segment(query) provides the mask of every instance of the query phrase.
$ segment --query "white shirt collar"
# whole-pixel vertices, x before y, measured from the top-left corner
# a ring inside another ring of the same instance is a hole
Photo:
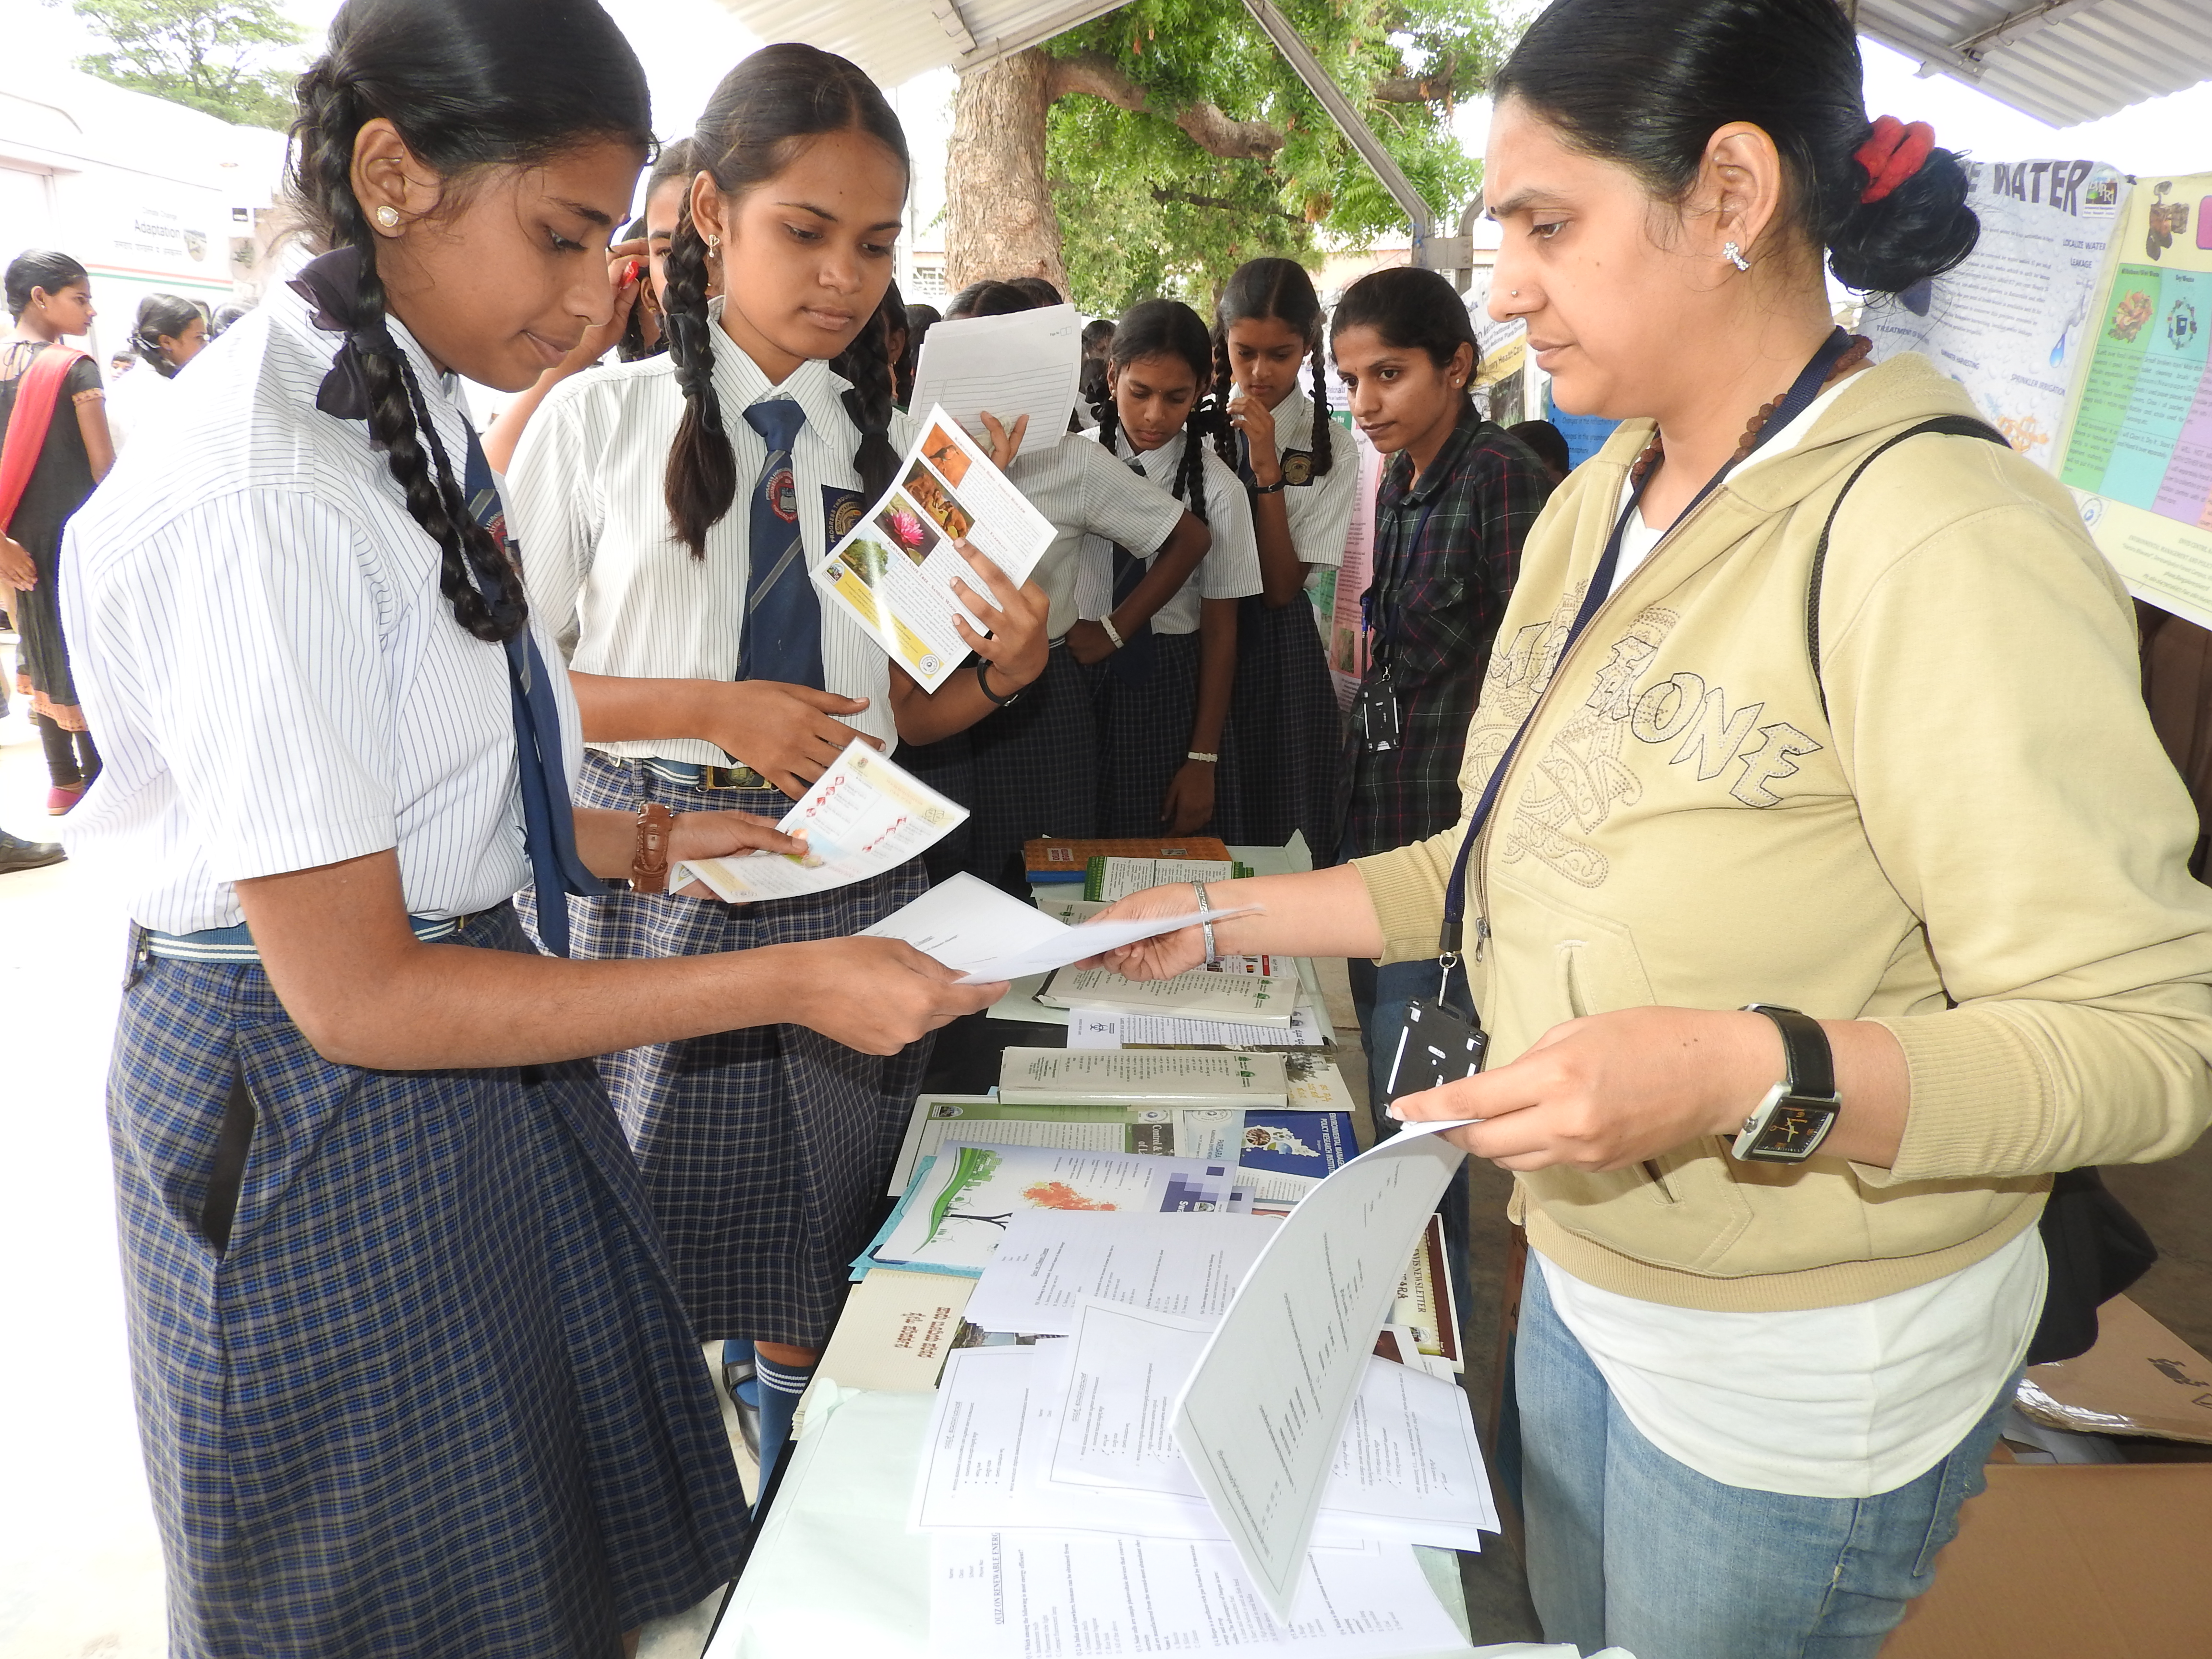
[[[805,359],[781,384],[772,383],[750,357],[720,327],[722,300],[719,296],[709,302],[710,325],[713,329],[714,382],[729,421],[742,420],[740,411],[761,402],[785,397],[800,404],[810,430],[827,440],[848,421],[841,397],[850,384],[832,372],[826,360]]]

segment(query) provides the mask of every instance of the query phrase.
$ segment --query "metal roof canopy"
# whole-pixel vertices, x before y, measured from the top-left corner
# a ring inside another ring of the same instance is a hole
[[[2212,8],[2203,0],[1858,0],[1851,8],[1859,31],[1921,62],[1923,76],[1948,75],[2014,108],[2062,128],[2113,113],[2139,101],[2182,90],[2212,77]]]

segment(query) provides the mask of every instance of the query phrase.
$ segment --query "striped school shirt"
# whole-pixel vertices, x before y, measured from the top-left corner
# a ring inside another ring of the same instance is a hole
[[[1238,599],[1260,592],[1263,587],[1248,495],[1244,485],[1208,445],[1203,451],[1203,479],[1212,547],[1186,583],[1150,619],[1154,633],[1165,635],[1190,634],[1199,629],[1203,599]],[[1113,542],[1093,535],[1085,540],[1078,589],[1078,610],[1083,619],[1097,621],[1113,609]],[[1138,458],[1148,477],[1164,491],[1171,491],[1188,436],[1180,432],[1168,443]],[[1127,471],[1132,453],[1117,428],[1117,469]],[[1089,442],[1103,458],[1106,453],[1092,434],[1077,440]],[[1147,565],[1154,550],[1142,550]],[[1132,553],[1141,552],[1138,547],[1124,543]]]
[[[1283,499],[1293,545],[1301,563],[1339,568],[1342,564],[1358,485],[1360,459],[1352,434],[1332,427],[1329,431],[1330,470],[1316,477],[1310,471],[1316,404],[1304,392],[1294,389],[1273,410],[1277,456],[1285,462]],[[1291,458],[1300,455],[1309,458],[1307,466],[1293,465]]]
[[[1059,641],[1082,616],[1076,597],[1085,537],[1097,538],[1147,556],[1157,551],[1173,533],[1186,508],[1168,489],[1117,463],[1087,434],[1064,434],[1055,441],[1039,441],[1030,434],[1006,476],[1054,526],[1055,535],[1030,574],[1049,600],[1048,635]]]
[[[797,400],[806,416],[792,452],[802,544],[810,572],[824,562],[830,548],[860,520],[864,502],[854,460],[859,435],[841,400],[849,384],[817,360],[806,361],[778,386],[719,328],[720,301],[714,302],[714,380],[736,462],[738,493],[731,510],[708,531],[703,561],[675,538],[663,491],[666,463],[685,405],[666,355],[576,374],[553,389],[525,429],[507,475],[504,500],[532,607],[559,633],[576,637],[571,666],[588,674],[732,681],[737,678],[745,627],[750,495],[767,451],[741,411],[776,397]],[[887,653],[845,611],[823,600],[821,640],[826,690],[870,702],[865,712],[842,720],[896,748]],[[609,755],[732,765],[737,759],[702,738],[676,737],[593,744]],[[914,432],[908,416],[894,412],[890,441],[903,453]]]
[[[105,759],[102,775],[64,827],[69,852],[143,925],[182,933],[241,921],[234,883],[397,849],[407,908],[429,917],[465,915],[507,900],[529,880],[505,652],[462,629],[439,588],[440,549],[408,514],[402,492],[360,421],[338,420],[314,406],[337,338],[311,325],[305,301],[284,288],[242,320],[173,385],[162,413],[68,527],[59,587],[78,686]],[[466,426],[455,390],[395,319],[391,328],[422,385],[435,430],[458,475],[465,464]],[[576,713],[564,680],[555,687],[571,782],[580,751]]]

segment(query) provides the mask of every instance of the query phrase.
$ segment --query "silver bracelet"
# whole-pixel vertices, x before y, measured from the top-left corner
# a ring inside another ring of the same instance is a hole
[[[1209,753],[1194,750],[1187,752],[1186,758],[1187,762],[1195,762],[1207,763],[1218,763],[1219,760],[1218,753]]]
[[[1200,925],[1205,944],[1206,965],[1212,968],[1220,960],[1217,948],[1212,922],[1210,919],[1202,921]],[[1194,880],[1191,884],[1197,899],[1199,908],[1201,913],[1211,913],[1212,908],[1206,887],[1202,882]]]
[[[1114,648],[1118,651],[1125,647],[1126,642],[1123,637],[1115,626],[1110,616],[1100,618],[1100,625],[1108,636]]]

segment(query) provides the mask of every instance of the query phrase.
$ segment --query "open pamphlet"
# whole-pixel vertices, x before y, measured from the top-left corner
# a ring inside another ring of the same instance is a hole
[[[1048,972],[1111,949],[1197,925],[1202,913],[1127,921],[1116,920],[1071,927],[964,872],[960,872],[863,933],[902,939],[940,963],[963,973],[963,983],[977,984],[1018,979]],[[1212,918],[1244,914],[1247,910],[1214,910]]]
[[[1068,968],[1058,971],[1038,1000],[1067,1008],[1208,1020],[1280,1029],[1290,1027],[1300,987],[1297,977],[1218,974],[1199,968],[1158,981],[1130,981],[1106,968]],[[1118,924],[1111,921],[1086,924],[1083,931],[1110,929]],[[1235,911],[1216,911],[1215,916],[1240,914]]]
[[[776,826],[788,835],[804,831],[808,849],[803,857],[757,851],[741,856],[694,860],[671,871],[670,890],[678,890],[694,876],[727,903],[761,902],[835,889],[896,869],[966,820],[969,811],[911,775],[861,738],[855,738]]]
[[[963,540],[1018,585],[1024,582],[1055,533],[1050,524],[941,408],[933,408],[919,438],[902,462],[896,483],[866,510],[812,574],[827,598],[857,621],[925,690],[935,691],[970,654],[955,624],[956,613],[976,628],[979,620],[962,605],[952,586],[957,580],[988,598],[981,580],[953,546]]]
[[[941,321],[931,327],[921,343],[909,407],[945,410],[978,443],[988,436],[981,416],[988,411],[1010,433],[1021,416],[1030,417],[1023,446],[1038,450],[1058,441],[1066,433],[1080,380],[1083,318],[1073,305],[1064,304],[1008,314]]]
[[[1149,1051],[1011,1048],[1002,1053],[999,1097],[1004,1103],[1025,1104],[1145,1103],[1164,1106],[1286,1106],[1289,1091],[1285,1062],[1281,1055],[1165,1050]]]

